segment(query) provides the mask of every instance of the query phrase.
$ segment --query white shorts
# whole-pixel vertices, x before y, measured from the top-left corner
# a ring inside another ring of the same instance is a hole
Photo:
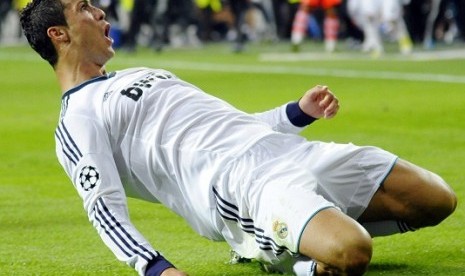
[[[348,13],[351,17],[356,23],[360,27],[364,27],[359,25],[361,22],[359,21],[360,17],[372,17],[377,19],[382,22],[396,21],[403,16],[403,6],[400,0],[349,0],[347,4]]]
[[[381,184],[392,168],[397,158],[395,155],[375,147],[360,147],[350,144],[344,144],[309,142],[299,136],[291,135],[278,135],[264,138],[243,155],[225,168],[225,172],[214,187],[217,210],[221,221],[220,228],[225,239],[238,254],[244,257],[275,263],[291,254],[297,254],[301,235],[309,220],[320,211],[327,208],[337,208],[354,219],[360,216]]]

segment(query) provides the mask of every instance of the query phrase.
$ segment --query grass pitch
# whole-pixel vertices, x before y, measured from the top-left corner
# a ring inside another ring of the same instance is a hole
[[[198,49],[167,50],[159,55],[145,48],[134,54],[120,53],[106,66],[109,71],[132,66],[143,66],[163,68],[248,112],[262,111],[299,98],[305,90],[317,84],[328,84],[340,99],[341,108],[337,117],[331,120],[321,120],[301,133],[310,139],[376,145],[396,153],[401,157],[441,174],[456,191],[459,198],[459,205],[455,213],[439,226],[407,234],[375,239],[373,260],[367,275],[465,275],[465,212],[460,200],[465,197],[463,161],[465,156],[465,56],[442,56],[440,50],[429,54],[430,58],[400,57],[392,52],[375,61],[356,52],[340,53],[329,55],[319,53],[319,45],[309,44],[303,50],[314,54],[288,56],[288,45],[250,45],[245,53],[238,55],[230,53],[230,44],[217,44]],[[80,199],[56,160],[53,135],[60,106],[60,92],[51,68],[26,46],[0,48],[0,241],[0,275],[135,275],[134,271],[114,258],[88,222]],[[257,263],[228,265],[229,249],[225,243],[214,243],[198,236],[179,218],[162,206],[129,199],[129,208],[132,221],[151,243],[176,265],[191,275],[263,275]]]

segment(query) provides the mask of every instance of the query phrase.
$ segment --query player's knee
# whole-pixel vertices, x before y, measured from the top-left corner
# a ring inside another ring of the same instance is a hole
[[[443,179],[435,175],[431,181],[430,186],[434,187],[431,192],[431,195],[426,202],[426,204],[421,204],[414,206],[409,206],[414,210],[411,210],[415,217],[416,223],[418,227],[435,226],[441,222],[453,213],[456,208],[457,204],[457,197],[453,190],[447,185]]]
[[[310,222],[304,232],[299,247],[299,252],[304,255],[317,261],[321,266],[317,266],[318,271],[324,275],[361,275],[366,271],[372,255],[372,240],[370,235],[362,226],[352,219],[333,208],[329,208],[319,212]]]
[[[440,178],[438,176],[440,182],[438,186],[439,187],[432,197],[432,203],[429,209],[428,215],[429,221],[428,221],[429,225],[433,226],[438,224],[453,213],[455,211],[457,204],[457,197],[453,190]]]
[[[365,273],[371,260],[372,254],[372,240],[368,233],[362,232],[358,235],[352,236],[352,238],[342,245],[339,253],[341,262],[340,269],[343,275],[361,275]]]

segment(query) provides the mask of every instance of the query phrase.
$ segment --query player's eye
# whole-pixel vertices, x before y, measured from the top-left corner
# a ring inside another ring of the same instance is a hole
[[[81,1],[80,10],[82,11],[87,10],[90,6],[90,5],[89,1],[83,1],[82,3]]]

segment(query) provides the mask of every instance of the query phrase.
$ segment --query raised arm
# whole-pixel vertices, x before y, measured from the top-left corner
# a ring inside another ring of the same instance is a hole
[[[334,117],[337,113],[339,109],[339,101],[327,86],[318,85],[305,92],[303,96],[298,101],[289,103],[265,112],[253,114],[259,119],[269,124],[274,130],[286,133],[299,133],[304,127],[309,125],[316,120],[320,118],[324,118],[329,119]]]

